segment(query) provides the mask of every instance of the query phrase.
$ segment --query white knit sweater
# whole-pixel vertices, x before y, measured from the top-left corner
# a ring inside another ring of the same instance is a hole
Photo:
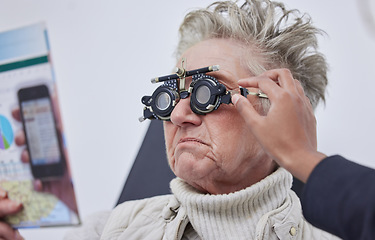
[[[66,239],[117,239],[121,240],[130,239],[206,239],[210,240],[231,239],[254,239],[258,240],[287,239],[323,240],[328,239],[339,239],[329,234],[315,228],[305,221],[302,215],[299,199],[291,189],[292,177],[286,170],[280,168],[259,182],[243,190],[230,194],[216,195],[202,194],[180,179],[176,178],[171,183],[172,195],[167,195],[124,203],[115,208],[108,217],[98,219],[98,224],[91,224],[67,235]]]
[[[180,179],[174,179],[171,183],[171,188],[173,193],[181,204],[186,209],[187,215],[191,224],[197,233],[204,239],[256,239],[255,235],[257,231],[256,228],[262,217],[268,213],[274,211],[278,214],[273,214],[280,220],[284,219],[289,211],[283,211],[283,205],[288,197],[289,190],[293,181],[291,175],[281,168],[274,173],[257,183],[243,190],[229,194],[217,195],[201,194],[192,187]],[[277,239],[275,234],[274,234],[272,238]],[[263,222],[258,226],[264,226]]]

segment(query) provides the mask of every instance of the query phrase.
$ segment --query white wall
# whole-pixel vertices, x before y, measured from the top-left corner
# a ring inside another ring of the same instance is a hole
[[[184,15],[189,9],[206,5],[212,1],[192,0],[131,1],[121,0],[97,1],[88,0],[74,1],[24,0],[12,1],[0,0],[0,31],[40,21],[47,22],[63,117],[80,212],[83,219],[93,212],[112,208],[116,202],[146,130],[148,126],[147,122],[139,123],[137,119],[142,113],[141,96],[152,93],[155,87],[148,81],[153,77],[169,73],[174,65],[172,54],[176,43],[178,26]],[[315,21],[316,25],[328,32],[328,37],[320,38],[322,51],[326,54],[330,66],[328,94],[326,106],[320,106],[317,112],[319,149],[328,154],[339,153],[363,164],[375,167],[375,157],[371,155],[375,142],[374,112],[375,66],[373,58],[375,54],[375,37],[365,27],[357,2],[336,0],[330,1],[320,0],[310,1],[286,0],[287,5],[309,13]],[[68,228],[40,229],[20,230],[27,239],[55,239],[66,232]],[[375,9],[374,3],[371,8],[374,15]]]

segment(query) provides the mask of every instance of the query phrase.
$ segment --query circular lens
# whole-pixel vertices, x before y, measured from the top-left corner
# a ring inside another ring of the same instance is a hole
[[[207,86],[203,85],[196,90],[196,100],[201,104],[206,104],[209,100],[211,96],[211,92],[209,88]]]
[[[170,106],[171,102],[171,97],[166,92],[162,92],[157,95],[155,103],[156,107],[160,110],[165,110]]]

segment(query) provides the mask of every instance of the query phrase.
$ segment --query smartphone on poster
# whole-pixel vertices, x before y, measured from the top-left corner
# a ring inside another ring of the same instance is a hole
[[[66,169],[66,165],[65,160],[60,133],[57,128],[56,119],[54,114],[53,105],[48,87],[44,85],[31,86],[33,87],[21,88],[18,92],[18,98],[21,118],[25,135],[27,148],[30,158],[30,164],[32,173],[35,179],[48,180],[60,178],[63,176]]]

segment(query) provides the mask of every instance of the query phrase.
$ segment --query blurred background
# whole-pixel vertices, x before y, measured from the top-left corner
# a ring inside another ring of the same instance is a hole
[[[71,0],[56,1],[46,0],[22,0],[12,1],[0,0],[0,32],[42,21],[46,22],[48,30],[59,95],[60,104],[80,214],[83,220],[94,212],[112,209],[117,201],[150,122],[139,123],[138,119],[142,114],[142,105],[140,100],[143,95],[152,93],[156,86],[150,83],[151,78],[170,73],[175,63],[173,54],[177,41],[177,30],[185,14],[194,8],[206,6],[213,1],[203,0],[183,0],[139,1],[117,0],[100,1],[84,0],[77,1]],[[375,2],[370,0],[344,1],[335,0],[329,1],[319,0],[311,1],[288,0],[283,1],[288,8],[296,8],[311,15],[316,26],[324,30],[328,35],[319,38],[320,50],[325,54],[330,66],[326,103],[319,106],[316,112],[318,125],[318,149],[327,154],[340,154],[352,160],[368,166],[375,167],[375,156],[371,155],[375,144],[375,109],[373,100],[375,85]],[[23,229],[20,233],[27,239],[62,239],[65,233],[70,227],[39,229]]]

